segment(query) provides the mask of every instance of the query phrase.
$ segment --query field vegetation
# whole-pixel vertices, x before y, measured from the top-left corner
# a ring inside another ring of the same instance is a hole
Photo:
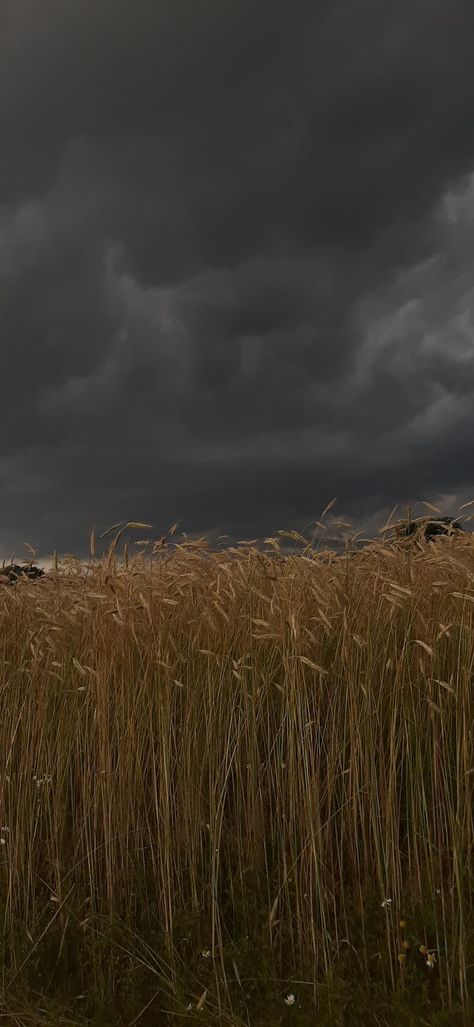
[[[234,1027],[430,1024],[457,1026],[474,1024],[474,547],[471,533],[399,548],[378,542],[337,555],[292,532],[211,553],[206,542],[169,535],[156,545],[152,563],[127,551],[118,561],[119,532],[105,554],[96,558],[94,535],[86,574],[74,558],[58,563],[43,578],[0,585],[0,971],[0,1023],[23,1025],[226,1025]],[[290,538],[294,552],[281,551]]]

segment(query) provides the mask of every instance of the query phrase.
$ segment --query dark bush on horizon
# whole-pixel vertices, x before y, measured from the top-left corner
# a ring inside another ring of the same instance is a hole
[[[396,538],[410,538],[414,537],[418,538],[423,537],[427,540],[440,535],[464,534],[464,530],[462,526],[461,522],[452,517],[446,516],[444,517],[434,518],[424,517],[409,521],[396,526],[395,530],[396,534]]]
[[[10,584],[14,584],[18,581],[20,577],[25,576],[31,579],[35,579],[44,576],[45,572],[43,569],[33,565],[29,565],[23,566],[15,564],[11,564],[8,566],[0,569],[0,575],[7,578]]]

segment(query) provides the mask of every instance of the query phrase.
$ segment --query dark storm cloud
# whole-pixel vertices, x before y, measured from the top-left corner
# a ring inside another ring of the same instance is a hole
[[[23,386],[4,389],[0,408],[4,551],[34,535],[44,549],[83,550],[91,524],[130,518],[155,522],[158,531],[179,516],[187,530],[262,534],[314,518],[334,493],[356,517],[423,493],[458,496],[471,487],[468,471],[474,385],[472,268],[474,135],[470,129],[474,112],[474,9],[470,2],[321,3],[130,0],[11,0],[0,7],[0,293],[4,379]]]

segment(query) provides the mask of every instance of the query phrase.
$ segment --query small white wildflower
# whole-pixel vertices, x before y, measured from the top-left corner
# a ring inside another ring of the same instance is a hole
[[[426,964],[429,968],[433,968],[436,962],[435,952],[429,952],[427,956],[426,963]]]
[[[1,837],[0,838],[0,843],[1,845],[5,845],[6,844],[6,840],[3,836]]]
[[[381,906],[383,908],[390,908],[392,903],[392,899],[390,898],[386,898],[382,901]]]
[[[205,959],[209,959],[211,956],[211,951],[209,950],[203,950],[202,953],[202,957]]]
[[[43,777],[37,777],[35,774],[32,779],[36,781],[36,785],[38,789],[40,787],[44,784],[48,784],[51,783],[51,777],[47,775]]]
[[[295,1002],[295,996],[293,993],[289,993],[286,997],[285,999],[285,1003],[289,1006],[294,1004]]]

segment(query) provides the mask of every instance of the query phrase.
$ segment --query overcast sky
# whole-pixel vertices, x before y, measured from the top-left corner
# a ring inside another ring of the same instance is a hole
[[[89,532],[132,519],[156,526],[146,537],[158,537],[175,522],[189,534],[254,538],[313,522],[333,497],[339,497],[334,512],[376,532],[394,505],[434,500],[446,514],[474,497],[474,5],[471,0],[297,0],[0,0],[0,304],[2,386],[0,416],[1,557],[27,558],[26,541],[46,558],[54,551],[87,555]]]

